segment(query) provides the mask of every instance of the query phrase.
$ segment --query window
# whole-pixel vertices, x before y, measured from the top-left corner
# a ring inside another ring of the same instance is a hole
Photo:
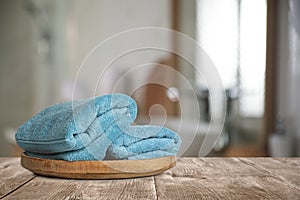
[[[266,43],[266,0],[199,0],[197,3],[197,39],[203,48],[211,58],[220,74],[225,89],[238,89],[238,111],[240,115],[247,117],[261,117],[264,111],[264,94]],[[201,58],[197,57],[200,68],[199,70],[205,70],[205,65],[201,65]],[[200,77],[196,77],[199,81],[201,85]]]

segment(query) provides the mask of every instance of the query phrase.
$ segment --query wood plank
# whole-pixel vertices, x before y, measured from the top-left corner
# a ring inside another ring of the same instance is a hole
[[[8,158],[0,157],[0,198],[1,198],[7,195],[18,188],[25,184],[34,178],[35,176],[34,174],[20,166],[20,158]]]
[[[137,160],[115,160],[93,161],[75,161],[73,162],[61,160],[55,160],[36,158],[28,156],[24,154],[21,157],[21,165],[24,167],[37,174],[48,176],[67,178],[84,179],[113,179],[128,178],[149,176],[159,174],[176,165],[176,156],[171,156],[151,159]]]
[[[284,179],[299,188],[300,186],[300,159],[299,157],[295,157],[293,158],[251,158],[245,159],[255,163],[258,165],[281,178]]]
[[[61,179],[38,176],[33,180],[28,183],[21,188],[4,198],[5,199],[37,199],[41,200],[60,199],[98,199],[112,200],[121,199],[156,199],[156,194],[153,177],[138,178],[132,179],[106,180],[83,180]]]
[[[177,166],[161,175],[155,177],[156,186],[158,199],[300,199],[300,192],[299,187],[296,187],[275,174],[260,167],[254,162],[245,162],[242,160],[235,158],[207,158],[203,159],[199,158],[182,158],[177,160]]]
[[[177,166],[158,176],[132,179],[106,180],[80,180],[49,178],[40,176],[34,177],[34,175],[21,167],[18,158],[0,158],[0,191],[4,199],[273,199],[300,199],[300,195],[299,170],[300,158],[181,158],[177,160]]]

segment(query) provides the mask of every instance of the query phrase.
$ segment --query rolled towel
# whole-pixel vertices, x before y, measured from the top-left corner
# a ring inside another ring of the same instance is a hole
[[[28,155],[35,155],[39,157],[68,160],[81,160],[85,159],[89,160],[102,159],[106,156],[106,150],[113,140],[122,133],[121,128],[133,122],[136,117],[137,110],[135,101],[126,95],[118,94],[113,95],[107,95],[94,98],[55,105],[45,109],[21,126],[17,131],[16,136],[16,140],[19,146],[23,148]],[[97,148],[97,154],[92,153]]]
[[[59,159],[71,161],[82,160],[103,160],[105,157],[115,159],[129,159],[152,158],[161,157],[165,155],[175,155],[181,142],[179,137],[173,132],[165,128],[160,127],[140,126],[130,126],[136,117],[137,111],[137,107],[135,101],[131,98],[122,94],[115,94],[102,96],[90,99],[71,102],[55,105],[45,109],[21,126],[16,133],[16,140],[19,146],[25,150],[26,154],[37,157],[52,159]],[[154,138],[161,140],[161,144],[159,148],[155,145],[151,147],[150,143],[154,142]],[[170,145],[166,142],[162,142],[168,136],[176,145]],[[126,141],[124,149],[120,142]]]
[[[181,139],[177,134],[170,130],[164,127],[146,125],[142,126],[129,126],[124,129],[124,134],[122,134],[115,140],[112,143],[109,147],[105,158],[110,160],[117,159],[127,159],[132,160],[152,158],[163,157],[168,156],[172,156],[176,155],[181,143]]]

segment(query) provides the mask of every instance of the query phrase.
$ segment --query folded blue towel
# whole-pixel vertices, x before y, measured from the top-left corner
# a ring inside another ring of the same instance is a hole
[[[123,130],[125,134],[121,134],[109,147],[106,157],[108,159],[130,159],[132,160],[143,159],[161,157],[168,156],[172,156],[176,155],[181,143],[181,141],[178,135],[172,131],[164,127],[144,125],[145,126],[131,126],[127,127]]]
[[[129,126],[135,120],[137,113],[137,107],[135,101],[131,98],[122,94],[116,94],[101,96],[94,98],[55,105],[45,109],[21,126],[16,133],[16,140],[19,146],[23,148],[27,154],[36,157],[51,159],[59,159],[71,161],[82,160],[124,159],[144,159],[161,157],[171,155],[175,155],[179,148],[181,141],[178,135],[167,128],[155,126]]]

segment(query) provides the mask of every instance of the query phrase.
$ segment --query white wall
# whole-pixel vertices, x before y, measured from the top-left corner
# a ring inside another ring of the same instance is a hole
[[[277,64],[278,62],[277,71],[277,78],[278,82],[277,89],[278,87],[277,94],[278,103],[277,106],[278,114],[284,121],[286,128],[287,134],[291,135],[291,137],[300,137],[300,95],[299,91],[300,79],[300,48],[299,50],[300,43],[300,39],[299,35],[295,30],[295,28],[291,19],[291,14],[289,5],[289,1],[283,0],[279,0],[279,20],[278,29],[278,45]],[[299,141],[296,146],[300,145]]]
[[[97,45],[115,34],[135,28],[146,27],[155,27],[170,28],[171,19],[170,8],[170,0],[154,0],[150,1],[144,0],[129,0],[125,1],[107,0],[89,0],[88,3],[85,1],[76,0],[70,1],[66,4],[67,16],[67,28],[66,26],[67,40],[68,72],[70,80],[73,81],[75,76],[78,71],[80,64],[92,49]],[[112,76],[107,79],[116,79],[126,71],[140,64],[151,62],[155,62],[166,54],[159,51],[149,51],[145,50],[129,54],[115,63],[110,67]],[[80,71],[79,81],[84,94],[80,94],[83,96],[91,96],[95,89],[97,81],[105,67],[100,61],[91,61],[89,65],[84,66],[85,68]],[[122,48],[126,49],[131,44],[127,44],[136,41],[122,41],[119,43],[114,43],[104,51],[97,57],[107,57]],[[167,46],[171,46],[171,37],[161,40],[162,35],[152,35],[151,38],[144,38],[155,43],[158,40],[162,41]],[[136,74],[130,80],[138,82],[141,80],[146,79],[149,73],[144,71],[145,73]],[[106,92],[111,88],[101,85],[102,89],[99,93]],[[106,79],[105,84],[115,84],[111,81]],[[130,87],[129,84],[123,87]]]
[[[297,138],[297,145],[296,143],[297,151],[297,155],[300,156],[300,94],[299,90],[300,82],[300,2],[297,0],[290,0],[290,2],[289,7],[290,5],[289,13],[290,35],[289,33],[290,41],[290,64],[292,75],[292,93],[291,100],[292,98],[292,103],[291,107],[293,108],[292,113],[294,114],[292,114],[294,118],[293,123],[293,128],[295,129],[295,133]]]
[[[31,77],[34,71],[34,59],[35,47],[33,42],[34,40],[34,23],[27,14],[23,6],[22,1],[12,1],[6,0],[0,2],[0,72],[0,148],[0,156],[6,155],[9,150],[9,146],[4,139],[4,134],[10,127],[14,127],[21,124],[33,114],[33,109],[34,96],[33,81]]]

